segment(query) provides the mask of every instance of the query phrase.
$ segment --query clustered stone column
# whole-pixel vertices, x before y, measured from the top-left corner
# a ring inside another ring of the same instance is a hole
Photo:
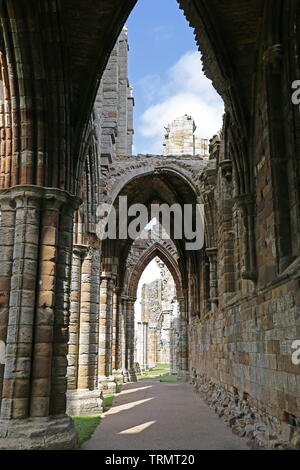
[[[209,299],[211,306],[212,313],[216,311],[218,307],[218,294],[217,261],[217,255],[218,253],[217,248],[208,248],[207,250],[206,248],[206,253],[209,259],[210,269],[210,280],[209,284],[210,290],[210,297]]]
[[[176,318],[175,318],[172,323],[172,327],[170,331],[170,368],[171,374],[176,375],[178,372],[178,351],[179,333],[179,329],[180,325],[178,325],[180,319]]]
[[[142,365],[145,370],[149,369],[148,368],[148,324],[147,322],[143,322],[142,325],[142,333],[143,337],[142,346]]]
[[[179,321],[180,325],[179,334],[179,340],[178,363],[178,381],[186,381],[189,379],[188,358],[188,336],[187,338],[188,330],[187,332],[188,321],[186,311],[186,303],[184,298],[178,298],[180,317]]]
[[[125,375],[129,381],[137,381],[136,376],[134,358],[134,313],[134,306],[136,299],[129,297],[124,298],[125,304],[125,316],[124,314],[125,322],[125,338],[126,336],[125,345]]]
[[[122,302],[121,309],[122,313],[121,322],[121,338],[120,338],[122,342],[121,348],[122,354],[122,363],[121,363],[124,380],[125,383],[130,381],[130,377],[128,367],[128,320],[127,322],[128,316],[128,297],[124,295],[122,295]]]
[[[73,223],[73,214],[79,203],[78,199],[71,196],[65,191],[26,185],[0,191],[1,218],[0,233],[2,244],[0,266],[0,339],[5,345],[5,352],[0,419],[0,449],[59,448],[75,448],[77,437],[71,418],[66,416],[66,396],[67,352],[72,239]],[[34,420],[34,426],[27,425]]]
[[[102,387],[98,382],[98,340],[99,318],[99,298],[100,256],[99,249],[81,245],[75,245],[73,252],[72,281],[71,290],[71,304],[70,327],[68,357],[68,381],[67,410],[70,415],[99,415],[102,411]]]
[[[117,336],[118,340],[117,353],[117,364],[118,370],[122,375],[123,381],[127,382],[126,381],[125,373],[125,352],[126,348],[125,335],[125,301],[122,295],[119,295],[118,300],[119,304],[118,317],[118,331]]]
[[[115,280],[112,274],[106,274],[101,276],[100,291],[100,309],[99,332],[99,344],[98,367],[98,383],[102,385],[105,393],[112,393],[116,391],[116,384],[112,372],[112,353],[113,331],[113,296]]]
[[[156,327],[150,327],[149,325],[149,334],[148,353],[148,362],[149,368],[151,368],[155,366],[157,362],[157,332]]]
[[[122,370],[122,341],[123,343],[122,334],[122,323],[121,306],[120,289],[115,286],[113,294],[113,314],[112,337],[112,374],[117,385],[118,384],[122,384],[124,380]]]
[[[0,382],[0,405],[1,407],[5,357],[5,348],[7,333],[9,310],[9,302],[11,281],[12,265],[14,245],[15,207],[15,203],[9,196],[8,198],[2,197],[0,201],[1,205],[0,208],[1,212],[0,235],[2,246],[0,253],[0,313],[0,343],[1,347]]]

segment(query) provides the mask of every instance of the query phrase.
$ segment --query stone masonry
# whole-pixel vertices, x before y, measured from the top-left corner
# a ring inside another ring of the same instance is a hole
[[[195,122],[192,117],[188,115],[185,115],[176,119],[165,128],[166,132],[163,144],[165,148],[164,154],[167,156],[169,155],[178,156],[184,155],[199,156],[200,158],[207,159],[209,154],[209,144],[208,139],[201,138],[196,136],[195,132],[197,128]]]
[[[136,363],[139,363],[141,370],[151,368],[158,364],[170,364],[173,373],[176,373],[177,355],[177,338],[179,334],[178,328],[178,308],[176,298],[176,288],[171,274],[163,262],[156,258],[156,262],[160,268],[161,272],[162,278],[142,286],[142,292],[141,307],[142,305],[141,321],[137,326],[136,345]]]

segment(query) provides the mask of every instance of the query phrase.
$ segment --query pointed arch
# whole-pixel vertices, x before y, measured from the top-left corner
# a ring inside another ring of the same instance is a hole
[[[153,259],[157,257],[161,259],[165,264],[169,270],[175,282],[176,288],[177,297],[183,297],[182,277],[178,265],[168,250],[163,246],[159,243],[156,243],[148,249],[140,258],[126,284],[124,288],[126,295],[136,298],[137,292],[138,284],[142,274],[147,266]]]

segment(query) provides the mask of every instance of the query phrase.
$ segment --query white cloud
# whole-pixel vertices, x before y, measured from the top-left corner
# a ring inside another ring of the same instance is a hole
[[[222,100],[214,89],[210,80],[204,74],[202,70],[201,56],[198,51],[192,52],[190,51],[181,57],[175,65],[168,70],[165,80],[157,76],[145,77],[143,84],[145,88],[144,93],[148,92],[147,99],[152,101],[151,105],[142,115],[139,120],[140,124],[137,131],[143,138],[141,153],[161,153],[163,136],[165,131],[164,127],[177,118],[185,114],[192,115],[196,123],[197,127],[196,135],[205,138],[210,138],[222,127],[222,117],[224,109]],[[154,102],[155,97],[157,101]]]
[[[161,43],[162,41],[166,41],[171,39],[173,35],[173,26],[169,24],[165,24],[163,25],[159,25],[151,29],[148,33],[148,35],[150,35],[152,41],[154,41],[157,43]]]
[[[197,135],[205,138],[209,138],[218,131],[221,125],[222,110],[222,106],[216,107],[208,105],[201,96],[191,93],[182,93],[171,97],[160,103],[151,107],[143,114],[142,119],[141,133],[146,137],[152,137],[163,134],[165,126],[176,118],[184,114],[192,115],[197,125]]]
[[[140,80],[139,79],[138,85],[140,88],[145,98],[149,104],[151,103],[157,94],[157,92],[161,87],[161,78],[157,75],[147,75]]]

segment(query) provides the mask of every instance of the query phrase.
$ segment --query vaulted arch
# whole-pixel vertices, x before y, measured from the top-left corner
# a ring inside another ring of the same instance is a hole
[[[184,296],[182,281],[181,275],[179,267],[174,259],[168,250],[163,246],[159,243],[155,243],[155,244],[143,253],[130,276],[126,281],[126,283],[124,286],[124,293],[131,297],[136,297],[138,285],[141,276],[143,272],[147,266],[153,259],[157,257],[161,259],[165,264],[171,273],[173,277],[176,286],[177,296],[180,298]]]

